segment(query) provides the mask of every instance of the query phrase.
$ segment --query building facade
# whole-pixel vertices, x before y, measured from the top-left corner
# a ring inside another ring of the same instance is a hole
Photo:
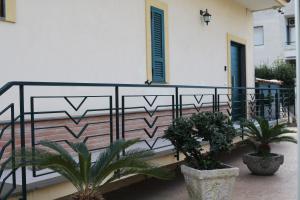
[[[275,60],[280,59],[284,60],[290,63],[295,63],[296,56],[295,33],[295,13],[294,0],[291,0],[285,7],[281,9],[271,9],[260,11],[254,13],[254,64],[257,66],[263,64],[272,64]]]
[[[1,127],[0,149],[3,153],[0,157],[0,164],[11,156],[10,146],[16,147],[23,146],[34,148],[39,145],[39,141],[47,139],[56,142],[60,142],[67,146],[69,142],[85,141],[92,151],[103,149],[116,140],[139,138],[142,146],[152,150],[165,150],[165,140],[161,138],[166,128],[180,115],[203,111],[218,111],[225,107],[224,112],[239,114],[246,109],[246,92],[241,95],[239,89],[230,90],[226,87],[255,87],[253,56],[253,11],[284,6],[287,2],[283,0],[97,0],[19,0],[0,0],[0,36],[1,74],[0,85],[11,82],[0,88],[0,124],[11,120],[7,127]],[[19,200],[18,195],[30,199],[57,199],[75,192],[74,187],[56,174],[50,174],[43,171],[35,174],[34,169],[24,168],[17,170],[6,170],[0,176],[0,184],[7,186],[4,192],[0,190],[0,200],[12,195]],[[172,151],[167,151],[155,158],[162,165],[168,165],[178,161],[174,156]],[[16,139],[12,142],[10,133],[14,133],[15,115],[17,119],[16,130]],[[211,19],[204,18],[204,14],[211,15]],[[160,162],[162,155],[168,162]],[[29,83],[10,81],[31,81]]]
[[[160,10],[164,12],[164,49],[163,79],[156,82],[164,82],[170,84],[187,84],[231,86],[229,71],[223,70],[229,63],[230,48],[228,48],[228,40],[235,40],[245,43],[248,81],[249,86],[254,84],[254,74],[252,50],[252,14],[242,1],[220,1],[192,0],[188,2],[178,0],[174,1],[164,0],[159,2],[153,1],[132,0],[124,1],[104,1],[92,0],[87,3],[81,0],[71,1],[61,1],[58,6],[52,1],[29,0],[29,1],[17,1],[16,8],[16,18],[15,23],[0,22],[1,66],[5,67],[5,73],[1,78],[1,85],[11,80],[38,81],[93,82],[126,83],[143,83],[147,80],[153,80],[152,68],[150,22],[150,6],[154,5]],[[201,21],[199,11],[207,9],[212,16],[211,22],[207,25]]]

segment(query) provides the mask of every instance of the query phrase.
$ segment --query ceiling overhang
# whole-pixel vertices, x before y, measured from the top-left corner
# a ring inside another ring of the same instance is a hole
[[[273,8],[277,8],[285,6],[291,0],[233,0],[236,2],[240,4],[248,9],[252,11],[256,11],[268,9]]]

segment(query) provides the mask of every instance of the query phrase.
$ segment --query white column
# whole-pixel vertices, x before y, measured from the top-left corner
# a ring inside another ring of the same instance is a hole
[[[296,110],[298,129],[298,143],[300,140],[300,97],[300,54],[300,11],[300,0],[295,0],[295,9],[296,27],[296,34],[297,56],[296,60],[297,68],[296,75],[297,79],[296,84],[296,91],[297,95],[296,104]],[[300,161],[300,144],[298,144],[298,188],[298,200],[300,200],[300,188],[299,190],[300,182],[300,175],[299,171]]]

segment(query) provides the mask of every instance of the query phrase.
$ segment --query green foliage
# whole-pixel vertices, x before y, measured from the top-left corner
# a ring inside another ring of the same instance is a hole
[[[50,150],[49,151],[44,148],[39,148],[33,151],[30,149],[20,150],[17,154],[17,158],[20,158],[22,151],[26,153],[26,164],[19,162],[19,165],[24,165],[35,166],[38,170],[46,169],[50,169],[60,174],[70,181],[78,191],[78,194],[73,198],[80,200],[88,200],[98,199],[97,196],[101,196],[99,188],[119,178],[119,177],[134,174],[141,174],[162,179],[169,179],[173,176],[169,172],[158,168],[150,164],[145,159],[154,154],[148,151],[142,151],[138,149],[126,151],[126,156],[120,156],[124,150],[138,142],[138,140],[125,141],[121,140],[115,142],[108,148],[99,154],[95,162],[92,162],[92,156],[87,147],[84,143],[70,144],[71,148],[77,153],[78,162],[75,156],[74,157],[65,149],[60,145],[56,143],[47,141],[42,141],[40,144]]]
[[[255,71],[255,76],[258,78],[266,79],[270,80],[271,79],[275,79],[283,81],[283,87],[287,88],[291,88],[295,87],[296,70],[296,66],[292,64],[286,63],[285,61],[281,60],[277,60],[271,65],[270,66],[265,64],[258,66]]]
[[[215,113],[207,112],[203,112],[205,113],[200,113],[196,115],[193,115],[191,119],[193,122],[195,126],[198,131],[198,136],[202,138],[210,143],[210,151],[212,154],[216,154],[222,152],[230,150],[233,138],[236,136],[236,132],[234,128],[232,123],[227,116],[220,112]]]
[[[205,113],[201,113],[197,115],[194,115],[190,118],[179,118],[174,121],[173,125],[169,126],[169,127],[165,133],[165,138],[171,141],[174,146],[176,150],[182,153],[186,156],[186,160],[189,165],[194,168],[204,170],[210,170],[220,168],[222,167],[220,163],[215,159],[216,154],[229,150],[231,146],[232,140],[236,134],[235,130],[228,118],[222,113],[213,113],[207,112]],[[203,155],[202,151],[202,139],[208,141],[210,145],[210,153],[207,155]]]
[[[275,76],[273,71],[273,67],[271,66],[269,66],[265,64],[259,66],[257,66],[255,70],[255,74],[256,78],[269,79],[267,80],[275,79]]]
[[[258,128],[254,121],[250,121],[246,120],[247,121],[242,122],[244,127],[244,132],[245,136],[248,136],[249,138],[248,142],[254,147],[257,152],[258,155],[263,156],[268,156],[271,152],[270,142],[271,143],[288,142],[297,143],[297,140],[292,136],[290,134],[295,132],[291,130],[286,128],[286,124],[279,124],[272,126],[270,125],[268,120],[259,117],[256,120],[258,124]]]

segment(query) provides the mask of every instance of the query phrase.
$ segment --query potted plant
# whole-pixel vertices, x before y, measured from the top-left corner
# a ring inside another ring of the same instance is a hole
[[[168,128],[164,137],[171,141],[177,151],[185,155],[186,164],[181,166],[181,170],[185,178],[187,188],[191,200],[202,200],[210,199],[221,200],[227,200],[231,199],[236,176],[239,174],[239,169],[229,166],[218,161],[216,157],[219,153],[228,151],[232,145],[232,139],[236,136],[236,132],[228,117],[221,113],[214,113],[206,112],[195,115],[190,118],[179,118],[175,120],[173,124]],[[207,154],[203,153],[202,148],[203,143],[202,139],[208,141],[210,145],[210,150]]]
[[[256,118],[257,124],[253,121],[246,120],[248,121],[243,122],[244,130],[244,134],[249,137],[247,141],[249,143],[255,148],[255,152],[247,154],[243,156],[243,161],[247,166],[252,173],[258,175],[273,175],[279,168],[283,164],[284,160],[284,156],[279,154],[272,153],[270,143],[288,142],[297,143],[297,140],[290,134],[295,132],[291,130],[286,128],[286,124],[277,124],[273,126],[270,125],[268,120],[258,117],[260,118]]]
[[[153,166],[146,162],[146,158],[153,155],[151,152],[138,150],[126,150],[128,148],[138,142],[138,140],[133,140],[127,141],[119,140],[112,144],[105,150],[99,154],[95,162],[92,162],[92,156],[87,147],[84,143],[70,143],[71,148],[77,155],[74,157],[65,149],[60,145],[56,143],[47,141],[41,141],[40,143],[43,148],[38,148],[33,151],[31,149],[27,149],[17,152],[18,158],[22,155],[22,151],[26,153],[26,163],[19,163],[19,165],[34,166],[39,170],[44,169],[50,169],[60,174],[72,183],[78,192],[73,197],[74,200],[104,200],[101,191],[101,187],[118,179],[122,176],[137,174],[141,174],[161,179],[170,179],[172,175],[165,170]],[[127,155],[119,156],[125,149]]]

